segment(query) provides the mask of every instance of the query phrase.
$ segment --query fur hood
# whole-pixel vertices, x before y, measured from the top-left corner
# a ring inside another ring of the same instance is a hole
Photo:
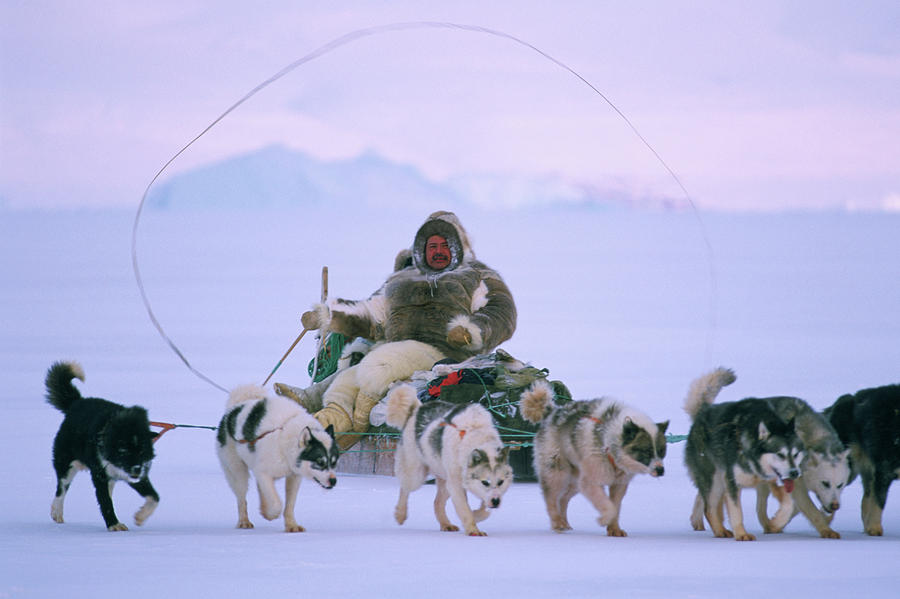
[[[412,263],[420,271],[426,274],[451,271],[457,268],[461,263],[474,260],[475,256],[470,244],[467,233],[454,213],[447,211],[437,211],[430,215],[416,233],[412,248]],[[425,255],[426,240],[433,235],[439,235],[447,240],[451,253],[451,260],[449,266],[439,271],[433,269],[426,264]]]

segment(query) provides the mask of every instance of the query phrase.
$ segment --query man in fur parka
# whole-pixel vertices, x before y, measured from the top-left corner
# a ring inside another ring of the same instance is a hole
[[[314,415],[325,426],[332,424],[337,432],[365,432],[369,425],[369,413],[394,381],[409,378],[415,371],[431,369],[435,362],[448,358],[456,362],[494,349],[513,335],[517,314],[511,293],[498,273],[476,259],[465,230],[453,212],[439,211],[430,215],[416,233],[411,251],[400,252],[411,257],[410,264],[396,270],[375,293],[365,300],[332,299],[303,314],[302,321],[306,328],[341,333],[349,339],[361,337],[378,342],[357,366],[339,372],[323,396],[323,408]],[[341,445],[347,447],[357,440],[345,436]]]

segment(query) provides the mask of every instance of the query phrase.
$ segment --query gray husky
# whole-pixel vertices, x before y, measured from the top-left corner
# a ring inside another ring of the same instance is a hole
[[[769,520],[766,509],[770,489],[777,497],[781,489],[771,481],[760,483],[757,488],[757,513],[765,533],[780,533],[788,521],[801,511],[823,538],[840,538],[840,534],[829,527],[835,511],[840,507],[841,494],[851,478],[849,459],[850,450],[845,448],[837,433],[825,417],[817,412],[803,400],[795,397],[773,397],[766,399],[780,417],[784,420],[794,420],[796,432],[806,449],[801,465],[802,476],[797,480],[791,496],[794,503],[793,511],[787,513],[787,520]],[[821,505],[821,510],[817,509],[807,491],[815,493]]]
[[[599,524],[606,527],[608,536],[628,536],[619,526],[621,504],[631,479],[637,474],[647,473],[656,478],[664,474],[663,459],[666,453],[665,431],[669,422],[655,423],[642,412],[610,399],[574,401],[558,407],[553,404],[553,388],[544,379],[538,379],[520,398],[520,408],[523,418],[541,425],[535,438],[534,464],[553,529],[558,532],[571,530],[567,517],[568,503],[577,492],[583,493],[600,513]]]
[[[407,518],[409,494],[424,484],[429,472],[434,475],[437,489],[434,505],[434,512],[442,531],[458,531],[458,527],[450,523],[446,513],[446,501],[450,498],[467,535],[474,536],[487,536],[475,525],[488,517],[490,509],[499,507],[502,496],[512,484],[513,472],[508,462],[509,447],[504,447],[489,412],[479,404],[457,404],[435,400],[423,404],[418,400],[415,387],[410,384],[401,384],[387,394],[386,423],[402,432],[395,458],[395,472],[401,487],[394,518],[401,526]],[[482,500],[479,509],[473,512],[468,504],[467,491]]]
[[[740,496],[741,488],[754,487],[765,481],[778,481],[785,487],[779,495],[784,497],[775,521],[789,518],[793,505],[790,495],[795,479],[799,476],[804,447],[794,428],[794,422],[781,419],[766,400],[754,398],[716,404],[712,404],[720,390],[737,380],[732,370],[720,368],[693,381],[685,404],[685,410],[693,420],[685,449],[685,461],[690,475],[698,489],[699,495],[695,504],[694,514],[699,514],[699,504],[716,537],[732,537],[740,541],[755,540],[755,536],[747,532],[744,526]],[[733,532],[724,527],[723,504],[727,509]],[[703,530],[702,518],[691,516],[694,530]]]

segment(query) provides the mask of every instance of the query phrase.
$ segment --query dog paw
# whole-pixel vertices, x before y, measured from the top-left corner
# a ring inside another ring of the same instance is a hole
[[[239,520],[236,527],[239,529],[252,529],[255,527],[254,526],[250,520],[246,519],[241,519],[243,520]]]
[[[756,539],[755,535],[754,535],[745,531],[741,533],[735,533],[733,538],[737,541],[755,541]]]
[[[820,537],[825,538],[840,539],[841,537],[839,533],[830,528],[826,528],[826,529],[820,532]]]
[[[473,512],[473,515],[475,522],[480,522],[486,520],[490,516],[490,512],[482,503],[482,507],[477,510]]]
[[[614,518],[614,514],[608,513],[609,514],[604,514],[600,516],[597,520],[600,526],[606,527],[612,522]]]
[[[400,525],[401,525],[406,521],[407,517],[407,512],[405,508],[396,507],[394,514],[395,521]]]
[[[607,526],[607,536],[616,537],[627,537],[627,533],[623,530],[617,526]]]
[[[562,522],[560,523],[555,523],[550,527],[554,531],[560,533],[568,531],[573,530],[571,526],[566,522]]]
[[[735,534],[731,531],[727,529],[722,529],[722,530],[714,533],[714,536],[718,538],[733,538]]]
[[[134,515],[134,520],[137,526],[142,526],[147,519],[155,510],[158,504],[159,503],[149,498],[145,503]]]
[[[455,525],[451,524],[447,523],[449,524],[442,524],[440,530],[444,532],[454,532],[459,531],[459,527]]]
[[[63,523],[63,512],[62,505],[57,501],[55,499],[51,506],[51,510],[50,514],[53,521],[59,523]]]
[[[298,524],[295,523],[291,525],[285,524],[285,532],[292,533],[296,533],[305,532],[306,530],[305,528]]]
[[[883,536],[883,530],[882,526],[879,525],[875,526],[870,526],[865,528],[865,534],[872,536]]]
[[[120,522],[118,522],[108,527],[108,531],[114,532],[117,531],[127,531],[128,527],[124,524]]]
[[[487,536],[487,533],[485,533],[476,528],[470,531],[465,532],[468,536],[477,537],[483,537]]]
[[[701,531],[705,530],[704,519],[702,513],[692,513],[690,520],[690,522],[694,531]]]
[[[270,521],[275,520],[281,516],[280,505],[278,510],[260,510],[260,513],[265,519]]]
[[[783,529],[770,524],[763,527],[764,534],[779,534],[783,532]]]

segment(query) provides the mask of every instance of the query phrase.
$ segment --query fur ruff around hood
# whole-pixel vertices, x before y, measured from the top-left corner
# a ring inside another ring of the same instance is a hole
[[[422,273],[431,274],[454,270],[464,261],[468,262],[476,259],[470,244],[467,233],[454,213],[446,211],[437,211],[430,215],[416,233],[412,248],[412,255],[413,263]],[[448,266],[440,270],[433,269],[427,265],[425,258],[425,246],[428,239],[434,235],[438,235],[447,240],[451,253],[451,260]]]

